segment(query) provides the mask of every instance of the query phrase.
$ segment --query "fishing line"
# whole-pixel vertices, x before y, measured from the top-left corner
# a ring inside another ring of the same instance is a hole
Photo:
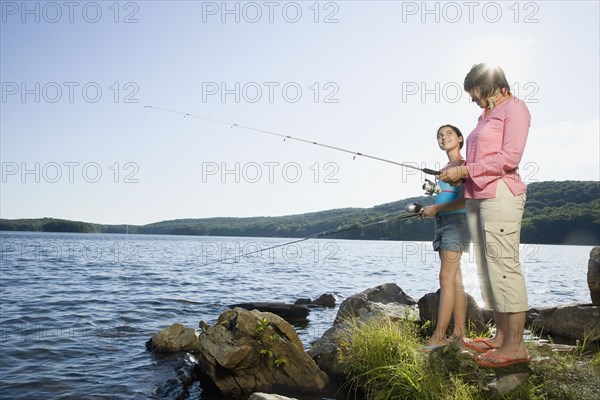
[[[227,261],[228,260],[235,259],[241,256],[245,257],[251,255],[298,243],[311,239],[315,239],[330,235],[367,227],[388,222],[395,216],[399,214],[404,214],[394,220],[402,220],[415,217],[419,217],[421,208],[420,204],[416,211],[414,207],[410,210],[408,205],[405,211],[401,211],[389,214],[379,218],[385,218],[371,222],[367,221],[362,223],[354,224],[345,227],[328,230],[301,238],[296,240],[284,243],[242,254],[222,258],[218,260],[202,264],[200,266],[206,266]]]
[[[149,105],[147,105],[143,108],[172,113],[186,117],[191,117],[200,119],[229,126],[232,128],[236,127],[270,135],[284,138],[284,141],[288,139],[315,145],[347,153],[353,154],[354,159],[359,156],[376,160],[396,165],[421,171],[430,175],[439,175],[440,171],[433,170],[428,168],[420,168],[413,165],[402,163],[387,159],[330,145],[321,143],[314,141],[288,135],[242,125],[235,123],[183,112]]]

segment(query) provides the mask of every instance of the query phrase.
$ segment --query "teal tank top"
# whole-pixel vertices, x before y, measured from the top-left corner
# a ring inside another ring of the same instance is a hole
[[[442,181],[438,181],[441,191],[441,193],[437,194],[434,199],[434,204],[441,204],[449,202],[456,199],[460,197],[461,187],[454,187],[449,184]],[[437,214],[437,216],[441,216],[458,213],[465,213],[465,208],[457,210],[451,211],[444,211]]]

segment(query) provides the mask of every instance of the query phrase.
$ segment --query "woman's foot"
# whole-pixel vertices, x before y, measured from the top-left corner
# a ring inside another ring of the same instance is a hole
[[[494,349],[479,355],[474,359],[476,363],[481,366],[491,368],[500,368],[518,364],[525,364],[530,362],[531,357],[526,350],[521,350],[514,352],[504,352],[503,349]]]
[[[462,340],[462,344],[466,347],[477,352],[484,353],[490,350],[498,349],[501,344],[494,338],[488,338],[480,337],[475,339],[465,338]]]

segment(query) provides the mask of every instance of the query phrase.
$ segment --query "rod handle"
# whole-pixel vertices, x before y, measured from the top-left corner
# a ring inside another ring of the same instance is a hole
[[[422,171],[423,172],[427,174],[434,175],[440,175],[440,171],[433,170],[428,168],[423,168]]]

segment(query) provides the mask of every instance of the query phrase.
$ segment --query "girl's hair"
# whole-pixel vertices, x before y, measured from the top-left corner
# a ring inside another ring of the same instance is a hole
[[[464,144],[464,138],[461,132],[458,128],[450,124],[446,124],[441,126],[440,126],[436,132],[436,135],[440,133],[439,132],[442,128],[446,128],[446,127],[451,129],[454,130],[458,137],[459,137],[463,138],[463,141],[459,143],[459,147],[461,150]]]
[[[501,67],[484,63],[483,63],[473,65],[473,66],[466,76],[464,82],[464,90],[468,92],[472,89],[478,87],[481,91],[481,98],[487,100],[490,109],[495,106],[495,99],[498,94],[503,92],[509,95],[511,94],[509,85],[504,72]]]

